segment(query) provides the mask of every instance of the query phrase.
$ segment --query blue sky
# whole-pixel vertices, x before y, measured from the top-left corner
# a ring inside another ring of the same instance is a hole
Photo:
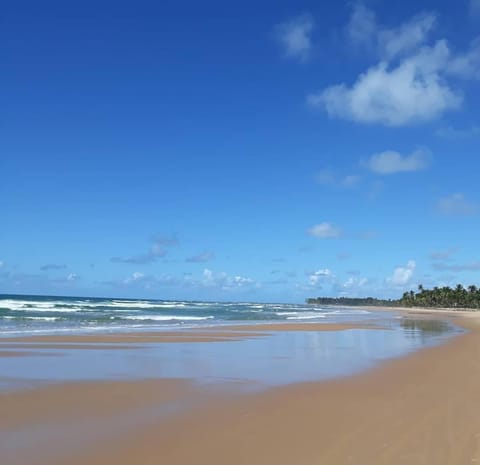
[[[213,300],[302,301],[309,296],[330,295],[395,297],[418,285],[479,284],[480,260],[480,190],[478,186],[480,130],[480,0],[387,3],[381,0],[360,2],[117,2],[18,2],[5,7],[1,28],[2,99],[0,153],[1,186],[0,191],[0,292]]]

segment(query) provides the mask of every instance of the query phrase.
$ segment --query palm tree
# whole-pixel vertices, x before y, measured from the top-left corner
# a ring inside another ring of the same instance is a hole
[[[460,307],[464,306],[464,299],[466,292],[462,284],[458,284],[455,289],[455,307],[459,306]]]

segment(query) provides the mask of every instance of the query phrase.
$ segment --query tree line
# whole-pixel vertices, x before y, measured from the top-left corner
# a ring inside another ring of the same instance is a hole
[[[466,288],[459,283],[454,289],[447,286],[441,287],[435,287],[432,289],[425,289],[421,283],[418,287],[418,292],[411,291],[405,292],[399,301],[401,305],[405,306],[426,307],[462,308],[480,309],[480,289],[476,285],[471,285]]]
[[[326,305],[353,306],[385,306],[420,307],[433,308],[437,307],[448,308],[461,308],[480,309],[480,288],[472,284],[466,288],[459,283],[454,289],[447,286],[430,289],[426,289],[420,284],[417,292],[412,290],[405,292],[400,299],[379,299],[371,297],[362,298],[340,297],[324,297],[310,298],[306,299],[307,304]]]
[[[318,297],[314,298],[307,298],[306,301],[308,304],[325,305],[352,306],[392,306],[399,305],[399,300],[385,299],[379,299],[371,297],[360,298],[340,297]]]

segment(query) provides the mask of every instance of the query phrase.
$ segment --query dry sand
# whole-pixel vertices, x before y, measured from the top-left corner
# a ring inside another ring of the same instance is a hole
[[[101,383],[93,384],[94,394],[83,385],[53,387],[29,392],[0,395],[0,426],[7,431],[12,427],[12,421],[26,425],[36,422],[74,422],[81,418],[93,420],[98,428],[102,427],[102,417],[127,412],[130,418],[142,407],[160,404],[171,396],[178,399],[193,398],[202,399],[203,403],[164,416],[136,417],[135,427],[124,431],[112,427],[110,436],[98,435],[98,439],[90,438],[88,447],[70,448],[70,453],[55,460],[51,450],[39,449],[21,462],[11,454],[1,461],[2,465],[160,465],[387,465],[464,465],[480,462],[480,332],[476,321],[463,320],[474,329],[437,347],[425,349],[403,358],[387,362],[367,373],[329,382],[301,384],[271,390],[258,394],[203,398],[190,386],[173,381],[171,386],[158,384],[169,381],[134,383],[115,382],[96,390]],[[50,448],[54,449],[62,442],[53,437]]]

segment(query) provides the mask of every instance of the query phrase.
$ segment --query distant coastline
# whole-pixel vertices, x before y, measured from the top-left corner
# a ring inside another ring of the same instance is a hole
[[[354,307],[398,307],[402,306],[399,300],[388,299],[379,299],[370,297],[362,298],[336,297],[318,297],[314,298],[307,298],[305,303],[309,304],[331,306]]]
[[[476,311],[480,310],[480,289],[475,285],[471,285],[466,288],[459,284],[454,288],[446,286],[440,288],[426,289],[420,284],[416,293],[413,291],[405,292],[400,299],[381,299],[370,297],[359,298],[343,297],[325,297],[307,298],[305,303],[316,305],[359,307],[417,308],[422,309],[456,311],[461,310]]]

